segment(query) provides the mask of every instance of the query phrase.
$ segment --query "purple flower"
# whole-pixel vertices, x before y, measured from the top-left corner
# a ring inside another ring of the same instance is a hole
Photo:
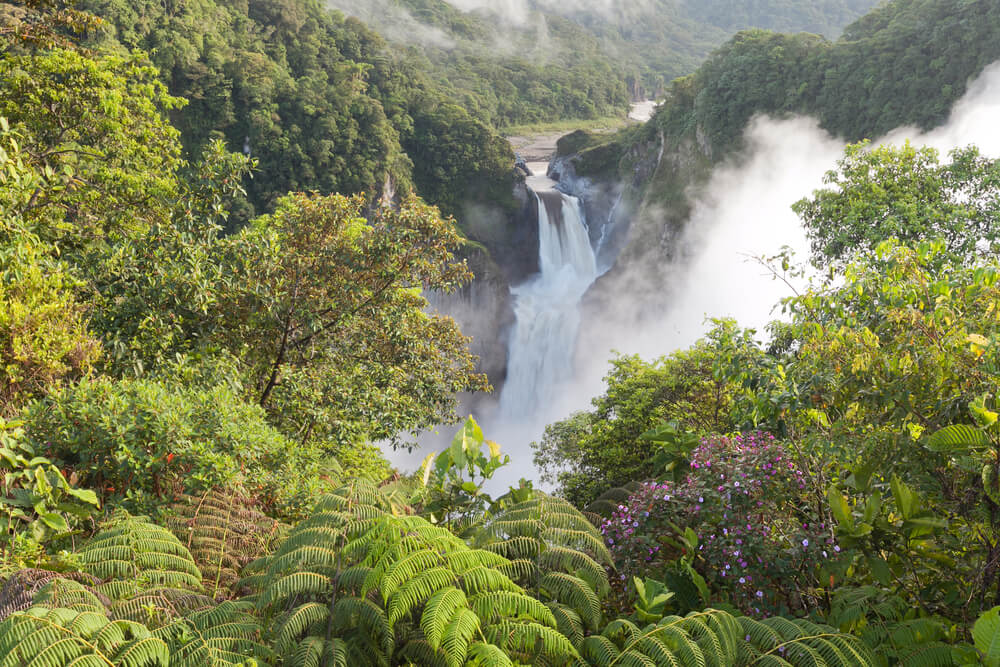
[[[803,539],[802,542],[802,546],[804,547],[808,547],[809,545],[809,540],[807,539]]]

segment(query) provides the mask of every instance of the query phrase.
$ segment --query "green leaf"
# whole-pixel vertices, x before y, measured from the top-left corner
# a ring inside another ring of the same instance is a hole
[[[854,522],[850,507],[846,497],[832,484],[828,489],[827,494],[833,516],[843,529],[848,530],[853,527]]]
[[[39,513],[39,517],[46,525],[54,530],[62,532],[67,531],[69,527],[65,519],[58,514],[51,512],[44,512]]]
[[[984,394],[978,397],[969,404],[969,409],[974,419],[980,426],[987,427],[992,426],[997,423],[998,418],[1000,418],[1000,414],[990,410],[986,407],[985,402],[987,395]]]
[[[897,508],[904,519],[909,519],[914,516],[919,508],[920,501],[918,496],[896,476],[893,476],[890,484]]]
[[[95,492],[89,489],[79,489],[71,487],[67,489],[67,493],[76,498],[82,501],[95,506],[99,506],[99,500]]]
[[[982,481],[984,489],[987,495],[995,504],[1000,505],[1000,488],[998,488],[998,479],[995,463],[988,463],[983,466],[982,473]]]
[[[982,656],[983,663],[989,667],[1000,667],[1000,607],[995,607],[981,615],[974,625],[972,631],[973,640],[976,648]]]
[[[993,445],[987,434],[980,430],[966,424],[955,424],[943,428],[930,435],[925,442],[924,446],[932,451],[953,454],[964,454],[989,448]]]
[[[891,582],[892,578],[891,571],[887,563],[883,558],[876,556],[868,557],[868,563],[874,577],[880,584],[887,585]]]
[[[469,458],[472,458],[480,449],[484,440],[483,431],[471,415],[453,439],[452,444],[449,451],[456,466],[460,468],[465,466]]]

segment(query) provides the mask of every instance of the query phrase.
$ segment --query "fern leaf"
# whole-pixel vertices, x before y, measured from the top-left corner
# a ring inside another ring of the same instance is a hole
[[[442,639],[450,622],[459,610],[466,607],[467,601],[465,594],[459,589],[452,587],[447,587],[439,590],[429,599],[422,615],[420,625],[429,645],[436,651],[441,645]]]
[[[167,645],[154,636],[142,625],[125,621],[111,621],[103,614],[92,612],[78,612],[68,609],[35,607],[24,612],[15,613],[0,624],[0,665],[7,667],[26,665],[52,666],[98,664],[117,667],[143,667],[168,666],[170,657]]]
[[[560,572],[550,572],[542,577],[540,584],[541,588],[548,592],[550,599],[560,602],[574,609],[584,621],[586,626],[596,631],[600,627],[602,610],[600,600],[594,591],[581,578]]]

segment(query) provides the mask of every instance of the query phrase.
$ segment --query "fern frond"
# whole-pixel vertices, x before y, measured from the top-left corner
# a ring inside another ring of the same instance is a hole
[[[312,598],[323,597],[332,590],[333,584],[328,576],[309,571],[301,571],[284,576],[273,582],[263,593],[260,599],[260,605],[266,607],[276,605],[286,600],[300,596],[306,596]]]
[[[81,548],[78,555],[83,572],[106,581],[129,582],[137,585],[138,590],[150,586],[182,588],[201,590],[201,574],[187,548],[166,528],[151,523],[143,517],[134,517],[123,512],[116,512],[98,533]],[[100,591],[110,597],[114,597],[129,589],[105,585]]]
[[[255,509],[253,499],[239,488],[235,487],[227,490],[213,489],[198,497],[183,496],[172,507],[175,513],[168,521],[168,526],[189,550],[202,573],[203,581],[211,582],[211,596],[216,599],[233,596],[239,577],[238,572],[247,564],[271,549],[279,534],[280,523]]]
[[[438,592],[452,587],[458,583],[456,574],[445,567],[433,567],[417,574],[400,586],[390,597],[387,607],[388,618],[391,625],[410,614],[420,605],[428,601]],[[464,593],[462,597],[464,602]]]
[[[481,593],[470,600],[470,606],[483,621],[487,623],[500,622],[504,617],[517,618],[528,618],[549,627],[557,627],[557,622],[550,608],[534,598],[519,592],[501,591]]]
[[[536,656],[544,655],[560,660],[567,661],[577,657],[577,652],[567,638],[554,629],[534,623],[525,623],[507,620],[492,625],[485,629],[484,634],[489,641],[507,652],[511,657],[516,656],[529,664],[537,661]]]
[[[112,600],[100,595],[91,588],[75,580],[58,577],[50,580],[35,594],[32,605],[45,607],[70,609],[79,612],[88,611],[107,615],[107,610]]]
[[[498,647],[492,644],[487,644],[479,642],[470,645],[468,657],[471,664],[481,667],[513,667],[513,664],[509,657]]]
[[[462,591],[453,587],[445,587],[437,591],[428,601],[422,616],[420,626],[430,647],[436,650],[441,646],[442,640],[450,622],[459,610],[467,606],[468,600]]]
[[[155,637],[142,625],[123,620],[111,621],[103,614],[92,612],[79,612],[67,609],[35,607],[23,612],[15,613],[0,624],[0,664],[6,666],[26,665],[53,666],[99,664],[126,667],[167,667],[170,659],[168,647],[163,641]]]
[[[241,602],[225,601],[217,606],[190,614],[155,632],[157,636],[167,642],[171,653],[171,667],[200,667],[207,665],[222,667],[229,665],[243,665],[250,656],[266,662],[274,655],[261,641],[261,628],[256,618],[249,613],[250,606]]]
[[[529,586],[531,582],[537,581],[541,571],[534,561],[523,559],[509,561],[509,562],[497,568],[513,580]]]
[[[465,663],[469,646],[473,638],[481,629],[480,620],[476,614],[467,608],[460,608],[456,612],[442,634],[441,643],[441,649],[445,656],[449,667],[459,667]]]
[[[394,639],[390,625],[383,610],[370,600],[355,598],[345,598],[335,602],[333,609],[334,629],[341,635],[353,629],[361,629],[360,637],[377,649],[379,654],[385,656],[391,656],[393,651]]]
[[[141,591],[131,597],[114,601],[110,605],[111,618],[129,620],[141,623],[152,629],[157,628],[177,618],[214,606],[214,602],[209,596],[175,588],[155,588]]]
[[[783,661],[796,667],[812,665],[819,667],[832,667],[849,666],[866,667],[876,664],[874,657],[866,645],[856,637],[840,633],[831,627],[817,624],[805,620],[774,617],[759,621],[741,616],[738,623],[748,638],[754,653],[760,656],[780,657]]]
[[[581,618],[586,626],[596,631],[600,627],[602,611],[600,600],[597,595],[587,583],[578,577],[556,571],[544,575],[539,582],[542,589],[547,592],[551,600],[563,603],[573,609]]]
[[[584,629],[583,622],[579,615],[575,611],[568,607],[559,603],[551,602],[547,604],[556,622],[556,627],[560,633],[567,637],[573,645],[579,647],[584,639]]]
[[[275,651],[280,655],[287,655],[293,652],[293,649],[300,638],[314,628],[318,630],[320,626],[328,622],[329,618],[329,605],[312,602],[300,605],[283,618],[282,622],[278,625],[274,637],[274,643]]]
[[[420,638],[415,638],[408,641],[405,645],[399,652],[399,656],[408,662],[403,664],[421,665],[421,667],[448,667],[448,663],[444,654],[440,651],[432,647],[426,639]]]

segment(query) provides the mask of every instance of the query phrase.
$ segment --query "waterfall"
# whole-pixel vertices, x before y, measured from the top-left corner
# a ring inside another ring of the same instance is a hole
[[[583,218],[580,200],[552,189],[553,182],[536,178],[533,183],[538,209],[540,272],[524,284],[512,288],[516,321],[509,345],[507,377],[500,401],[501,417],[522,420],[532,417],[554,403],[559,384],[571,379],[576,341],[580,323],[579,301],[597,277],[596,259]]]

